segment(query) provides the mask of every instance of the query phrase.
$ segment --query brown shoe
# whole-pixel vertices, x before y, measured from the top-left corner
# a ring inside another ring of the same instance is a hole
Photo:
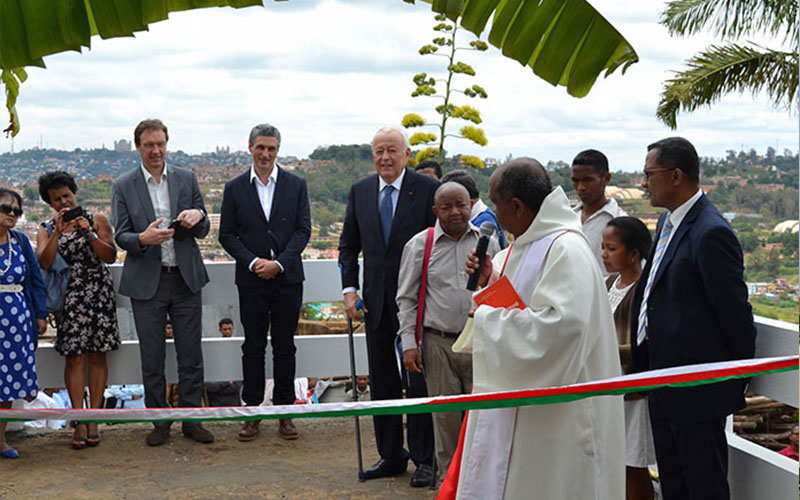
[[[246,442],[251,441],[256,439],[260,432],[259,429],[259,421],[255,420],[256,421],[246,421],[241,429],[238,434],[237,438],[239,441]]]
[[[160,446],[166,443],[168,437],[170,433],[170,428],[165,426],[155,426],[151,432],[146,438],[146,444],[150,446]]]
[[[200,425],[185,426],[182,431],[184,436],[196,442],[204,444],[209,444],[213,442],[214,438],[212,433]]]
[[[279,433],[281,438],[287,440],[293,440],[299,438],[299,433],[294,425],[290,419],[280,419],[279,422]]]

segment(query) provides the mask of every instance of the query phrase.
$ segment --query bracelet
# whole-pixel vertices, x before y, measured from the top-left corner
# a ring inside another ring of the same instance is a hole
[[[90,243],[95,241],[99,239],[99,238],[96,232],[94,231],[93,231],[90,233],[89,240]]]

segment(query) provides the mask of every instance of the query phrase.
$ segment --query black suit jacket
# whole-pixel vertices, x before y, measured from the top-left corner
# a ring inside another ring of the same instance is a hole
[[[269,221],[265,218],[255,185],[250,180],[250,169],[225,184],[220,221],[219,240],[223,247],[236,261],[236,284],[242,286],[259,286],[303,283],[304,277],[301,255],[310,237],[311,229],[309,204],[305,180],[276,166],[278,172]],[[271,259],[271,250],[285,271],[272,280],[263,280],[247,268],[255,257]]]
[[[414,235],[435,223],[435,216],[432,210],[435,192],[440,183],[434,179],[406,169],[395,211],[388,245],[384,244],[380,222],[378,203],[378,175],[376,174],[355,183],[350,189],[344,224],[339,243],[339,263],[342,269],[342,286],[359,288],[358,269],[358,255],[363,252],[364,272],[364,285],[362,297],[369,312],[366,316],[367,328],[376,328],[383,313],[396,314],[397,310],[383,311],[384,297],[388,294],[393,302],[397,292],[398,273],[403,249],[407,241]]]
[[[655,369],[700,363],[750,358],[754,356],[756,331],[743,277],[743,259],[740,244],[728,224],[705,195],[701,195],[677,229],[657,271],[648,300],[648,338],[641,346],[633,348],[634,363],[637,370]],[[652,395],[658,399],[667,415],[678,424],[723,417],[744,407],[744,381],[735,380],[715,384],[679,389],[668,388],[656,390]],[[638,284],[631,315],[631,330],[637,332],[640,306],[655,249],[654,245]],[[659,218],[657,235],[665,222],[666,213]]]

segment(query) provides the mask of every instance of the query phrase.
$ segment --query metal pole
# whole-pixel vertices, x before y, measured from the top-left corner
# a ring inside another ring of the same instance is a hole
[[[355,402],[358,401],[358,391],[356,379],[355,357],[354,348],[354,340],[352,319],[348,317],[347,319],[348,327],[348,332],[349,354],[353,396],[351,400]],[[355,429],[357,449],[358,473],[358,478],[359,482],[363,482],[367,479],[364,478],[363,469],[362,450],[359,418],[356,414],[354,418],[355,422]],[[361,309],[360,304],[358,304],[357,309]]]

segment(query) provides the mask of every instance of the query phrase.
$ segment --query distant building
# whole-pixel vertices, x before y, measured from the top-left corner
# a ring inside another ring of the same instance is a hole
[[[786,187],[782,184],[771,183],[769,184],[759,184],[755,185],[755,189],[760,192],[765,192],[765,193],[781,191]]]
[[[611,198],[614,198],[618,200],[635,199],[639,199],[643,198],[644,194],[644,190],[637,188],[622,188],[615,186],[606,186],[606,195]]]
[[[230,155],[230,147],[228,146],[223,147],[217,146],[215,149],[215,154],[219,156],[226,156]]]
[[[497,158],[489,157],[485,157],[484,162],[485,168],[493,168],[499,165],[499,162]]]
[[[794,220],[790,219],[782,222],[778,224],[773,228],[773,232],[784,233],[782,232],[790,231],[793,233],[798,233],[800,224],[798,220]]]
[[[122,139],[118,141],[114,141],[114,152],[131,152],[132,148],[131,142],[125,139]]]

